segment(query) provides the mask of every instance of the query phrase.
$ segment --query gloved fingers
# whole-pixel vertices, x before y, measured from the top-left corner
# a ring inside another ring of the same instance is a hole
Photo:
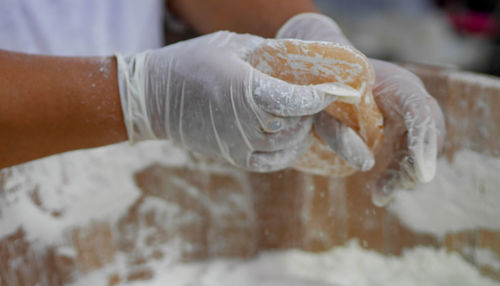
[[[372,61],[375,70],[376,78],[376,83],[373,92],[375,99],[385,118],[395,122],[403,122],[407,133],[407,147],[409,159],[412,163],[409,170],[414,173],[418,180],[422,182],[428,182],[434,177],[436,168],[437,155],[439,147],[438,144],[442,141],[441,137],[444,133],[444,124],[437,104],[429,95],[418,78],[409,72],[395,65],[378,61]],[[436,121],[440,121],[439,126],[436,125]]]
[[[366,171],[372,168],[375,163],[375,160],[372,152],[357,133],[351,128],[345,125],[327,113],[325,112],[321,112],[315,116],[314,125],[316,132],[333,151],[353,167],[362,171]]]
[[[434,118],[437,131],[437,136],[438,154],[442,154],[441,153],[444,149],[444,143],[446,136],[446,129],[444,115],[441,109],[439,104],[435,98],[431,96],[430,95],[427,99],[429,106],[430,104],[432,116]]]
[[[302,13],[291,18],[281,27],[276,36],[276,37],[281,39],[286,38],[298,39],[316,41],[326,41],[338,43],[350,46],[352,45],[343,34],[339,26],[331,18],[321,14],[315,13]]]
[[[313,120],[312,116],[300,116],[302,117],[292,116],[284,117],[274,115],[263,110],[252,101],[242,101],[241,97],[237,97],[232,100],[234,103],[232,113],[235,117],[234,123],[238,126],[241,136],[245,138],[251,150],[270,152],[287,148],[303,140],[311,130]],[[227,124],[229,118],[221,114],[215,114],[216,117],[219,117],[217,121],[223,124]]]
[[[418,184],[418,180],[414,177],[409,172],[405,172],[403,167],[401,170],[397,169],[389,169],[385,171],[377,182],[372,192],[372,202],[377,206],[382,207],[386,206],[390,202],[391,202],[397,190],[402,189],[412,189]]]
[[[420,181],[414,170],[414,163],[413,158],[406,149],[401,149],[394,153],[394,157],[385,170],[380,176],[373,189],[372,194],[372,200],[374,204],[381,207],[387,205],[392,199],[396,191],[402,189],[407,189],[405,190],[413,189]],[[403,141],[408,140],[404,136]],[[405,146],[408,143],[404,142]]]
[[[271,152],[275,151],[289,148],[298,144],[304,140],[308,135],[311,130],[313,122],[313,116],[305,116],[303,117],[294,117],[295,122],[286,126],[278,132],[271,133],[263,132],[259,132],[252,140],[252,144],[255,150],[263,152]],[[293,118],[284,118],[284,120],[289,120]]]
[[[407,137],[410,157],[414,163],[416,176],[420,182],[428,182],[432,180],[435,175],[437,159],[439,152],[443,150],[444,144],[444,139],[446,131],[443,114],[436,100],[427,93],[424,88],[426,96],[420,108],[417,104],[408,105],[408,115],[405,119],[405,125],[408,131]]]
[[[408,132],[408,146],[410,158],[413,164],[415,174],[419,181],[424,182],[430,182],[434,177],[436,172],[437,156],[438,152],[437,129],[434,121],[429,114],[422,113],[421,110],[416,110],[415,107],[409,107],[408,110],[409,115],[405,117],[405,122]]]
[[[406,137],[408,156],[412,164],[407,167],[408,171],[415,174],[419,181],[424,182],[430,181],[435,176],[438,148],[437,129],[434,120],[430,114],[430,107],[426,105],[426,100],[414,98],[414,103],[401,106],[402,118],[396,119],[402,121],[403,127],[407,132]]]
[[[323,109],[339,97],[346,98],[360,98],[360,92],[350,87],[333,83],[314,85],[299,85],[291,84],[263,73],[256,69],[252,69],[251,76],[251,80],[252,86],[250,90],[253,101],[263,110],[278,116],[302,116],[315,114]]]
[[[246,168],[251,171],[258,172],[267,172],[276,171],[287,168],[292,165],[295,160],[304,152],[307,146],[308,140],[304,140],[296,145],[285,149],[273,152],[264,152],[256,151],[250,154],[248,158]]]

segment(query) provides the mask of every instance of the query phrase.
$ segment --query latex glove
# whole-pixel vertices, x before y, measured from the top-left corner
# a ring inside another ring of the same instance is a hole
[[[378,156],[374,170],[377,174],[376,181],[373,185],[373,197],[376,204],[383,205],[389,201],[395,190],[412,188],[419,182],[429,182],[435,176],[437,155],[438,151],[442,149],[445,136],[445,126],[442,112],[436,100],[429,95],[420,79],[410,72],[393,64],[376,60],[371,60],[375,73],[375,84],[373,92],[374,98],[384,117],[384,130],[385,134],[384,145]],[[351,45],[345,37],[336,23],[328,17],[314,13],[304,13],[291,18],[278,32],[277,38],[295,38],[305,40],[327,41]],[[315,128],[322,128],[324,132],[318,132],[324,141],[332,147],[335,152],[339,152],[336,142],[342,140],[346,142],[353,141],[359,145],[359,140],[350,132],[349,138],[338,138],[346,135],[346,131],[336,133],[336,129],[349,130],[326,113],[322,113],[316,120]],[[357,157],[363,157],[366,151],[359,147],[359,151],[351,150],[352,154],[362,154]],[[324,131],[324,126],[336,126],[329,131]]]
[[[313,119],[310,115],[319,112],[337,97],[329,92],[328,85],[308,86],[292,85],[262,73],[255,69],[245,61],[246,55],[265,40],[259,37],[225,32],[218,32],[158,49],[126,57],[117,54],[120,95],[129,138],[131,143],[144,140],[157,139],[170,139],[205,155],[222,157],[234,165],[254,171],[271,171],[285,168],[292,164],[306,146],[306,137],[311,128]]]

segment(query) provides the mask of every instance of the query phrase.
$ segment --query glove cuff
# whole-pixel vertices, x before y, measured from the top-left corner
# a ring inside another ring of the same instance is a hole
[[[136,142],[153,139],[157,139],[152,129],[150,119],[148,115],[146,100],[145,85],[144,62],[148,52],[144,52],[139,54],[131,56],[124,56],[120,54],[115,54],[117,62],[117,69],[119,90],[122,109],[130,145],[132,145]]]

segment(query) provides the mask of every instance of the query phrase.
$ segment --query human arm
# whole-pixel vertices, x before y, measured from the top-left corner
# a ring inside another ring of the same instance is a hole
[[[5,52],[0,59],[3,70],[0,74],[2,90],[1,101],[0,133],[2,137],[0,166],[4,167],[60,152],[109,144],[129,139],[133,143],[145,140],[170,139],[190,149],[204,154],[223,158],[236,166],[255,171],[269,171],[287,167],[299,156],[305,144],[305,139],[312,125],[312,116],[336,99],[329,86],[295,86],[260,73],[245,61],[246,54],[266,40],[260,37],[224,32],[219,32],[158,49],[127,56],[119,55],[115,58],[68,58],[37,56]]]
[[[77,149],[88,148],[110,144],[126,140],[127,136],[123,120],[116,77],[116,63],[113,57],[61,57],[32,55],[0,50],[0,168],[6,167],[53,154]]]
[[[198,33],[203,34],[214,32],[220,30],[228,30],[241,33],[249,33],[260,36],[272,38],[283,24],[294,15],[306,12],[318,12],[312,0],[253,0],[249,1],[241,0],[167,0],[168,7],[176,16],[195,29]]]

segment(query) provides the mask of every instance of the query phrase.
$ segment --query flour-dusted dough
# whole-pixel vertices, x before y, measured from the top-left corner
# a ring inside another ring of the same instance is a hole
[[[291,83],[304,85],[313,84],[332,83],[346,85],[355,89],[361,93],[361,99],[358,103],[354,103],[348,98],[339,97],[337,101],[328,106],[325,111],[355,130],[367,144],[373,152],[377,152],[382,141],[383,133],[383,117],[376,105],[372,93],[372,89],[374,82],[374,72],[367,58],[361,53],[351,47],[333,43],[323,42],[315,42],[285,39],[269,41],[260,46],[249,55],[248,60],[254,67],[263,72]],[[341,177],[353,174],[356,170],[336,154],[315,135],[314,141],[307,152],[297,161],[294,167],[299,170],[320,175]]]

